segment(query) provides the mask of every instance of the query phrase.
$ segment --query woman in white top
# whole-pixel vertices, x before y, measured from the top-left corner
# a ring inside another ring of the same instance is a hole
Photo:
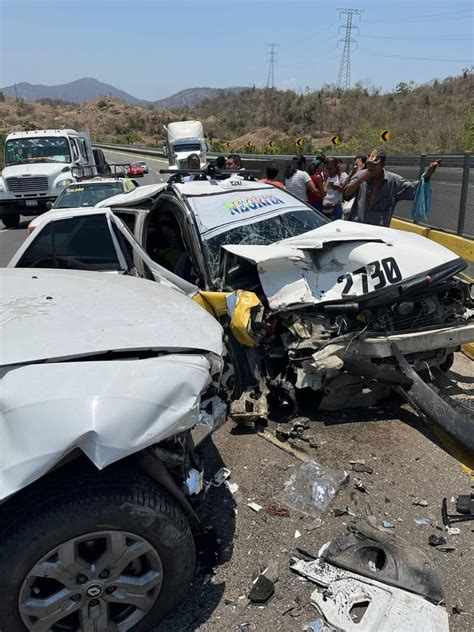
[[[305,171],[306,167],[306,158],[301,155],[293,158],[291,162],[287,166],[285,170],[285,186],[288,191],[302,200],[308,202],[307,192],[309,191],[316,192],[316,188],[309,174]]]

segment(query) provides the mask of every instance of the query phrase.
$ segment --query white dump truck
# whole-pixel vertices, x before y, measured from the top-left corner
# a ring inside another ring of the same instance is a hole
[[[183,121],[173,122],[164,127],[167,134],[167,140],[166,151],[170,167],[175,167],[178,169],[185,169],[187,165],[187,159],[190,154],[197,154],[200,159],[201,165],[206,164],[208,147],[205,137],[202,122],[191,120],[189,121]]]
[[[101,166],[97,162],[96,150],[93,151],[88,133],[83,131],[79,133],[71,129],[50,129],[21,132],[13,132],[7,136],[5,144],[5,166],[0,177],[0,218],[6,227],[14,227],[18,225],[21,215],[29,215],[38,214],[48,209],[48,203],[53,202],[67,185],[72,184],[76,179],[74,171],[78,168],[83,169],[86,165],[91,168],[91,175],[101,174]]]

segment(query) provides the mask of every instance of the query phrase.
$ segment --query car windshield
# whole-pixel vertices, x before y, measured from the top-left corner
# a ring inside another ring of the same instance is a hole
[[[95,205],[105,199],[123,193],[123,186],[119,181],[112,183],[88,184],[78,183],[72,186],[67,187],[60,195],[52,208],[90,207]]]
[[[278,215],[252,223],[238,226],[204,241],[204,246],[209,264],[212,280],[216,280],[218,276],[220,259],[220,250],[222,246],[231,244],[250,245],[267,245],[291,237],[297,236],[322,226],[328,221],[316,211],[307,208],[299,210],[284,212]]]
[[[177,152],[200,152],[201,148],[200,143],[198,142],[175,142],[174,146],[174,150]]]
[[[71,163],[71,157],[69,143],[67,137],[51,137],[45,136],[36,138],[22,138],[7,140],[5,147],[5,165],[9,166],[21,164],[53,162]]]

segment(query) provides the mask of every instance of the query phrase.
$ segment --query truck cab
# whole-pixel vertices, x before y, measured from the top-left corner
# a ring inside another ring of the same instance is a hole
[[[170,168],[182,169],[186,169],[187,165],[187,158],[192,154],[198,154],[200,161],[202,167],[206,164],[208,147],[205,137],[203,127],[201,121],[180,121],[170,123],[164,127],[167,134],[167,142],[166,151],[168,158]]]
[[[20,215],[34,215],[47,210],[49,202],[53,202],[67,185],[72,184],[76,179],[73,173],[73,168],[91,165],[94,169],[95,161],[89,137],[86,132],[79,133],[71,129],[51,129],[22,132],[13,132],[7,136],[5,144],[5,164],[0,181],[0,218],[7,227],[17,226],[20,220]]]

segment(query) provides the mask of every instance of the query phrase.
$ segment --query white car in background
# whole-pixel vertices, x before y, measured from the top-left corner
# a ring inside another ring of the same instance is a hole
[[[156,283],[121,274],[130,264],[126,254],[115,261],[113,245],[97,260],[93,242],[89,253],[73,262],[74,254],[61,253],[61,267],[86,267],[90,270],[107,270],[116,274],[31,267],[0,270],[2,329],[0,352],[0,443],[0,629],[4,632],[63,630],[109,632],[113,630],[152,629],[182,600],[191,582],[195,561],[194,534],[201,526],[189,498],[203,489],[203,473],[195,446],[198,440],[221,425],[226,419],[227,405],[221,393],[223,333],[218,322],[157,271],[149,273]],[[111,239],[122,240],[122,232],[114,228],[120,221],[109,212],[98,217],[111,227]],[[100,223],[89,223],[90,211],[82,211],[77,233],[88,227],[91,240]],[[39,247],[46,233],[31,236]],[[46,266],[55,267],[52,261],[43,261]]]

